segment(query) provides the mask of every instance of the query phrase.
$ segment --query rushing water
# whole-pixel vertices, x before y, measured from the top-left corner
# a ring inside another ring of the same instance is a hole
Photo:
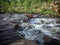
[[[60,24],[57,24],[56,21],[60,19],[56,18],[33,18],[29,20],[29,21],[25,23],[25,22],[20,25],[20,26],[24,28],[22,31],[17,31],[20,33],[24,34],[26,36],[23,38],[35,41],[38,41],[39,43],[39,45],[44,45],[44,40],[43,39],[45,35],[46,35],[54,39],[56,39],[60,40],[60,35],[59,33],[57,37],[56,31],[57,32],[58,32],[60,28],[60,26]],[[57,26],[55,25],[59,25],[59,26]]]
[[[33,41],[36,41],[39,42],[39,45],[44,45],[44,39],[43,39],[46,35],[54,39],[60,40],[60,23],[57,23],[57,21],[60,21],[60,19],[57,18],[40,18],[40,17],[37,18],[37,17],[34,17],[34,18],[28,20],[28,17],[25,16],[24,14],[13,14],[13,15],[0,15],[0,23],[2,23],[2,21],[5,23],[4,21],[6,21],[6,22],[17,22],[21,28],[20,28],[19,31],[17,31],[19,34],[26,35],[24,36],[25,39],[33,40]],[[28,20],[27,22],[24,22],[23,20]],[[22,29],[21,29],[22,28]]]

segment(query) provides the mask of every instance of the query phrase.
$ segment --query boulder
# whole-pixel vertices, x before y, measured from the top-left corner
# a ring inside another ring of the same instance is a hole
[[[19,39],[21,38],[16,34],[16,30],[18,30],[19,26],[18,24],[12,23],[8,21],[4,22],[3,20],[1,24],[0,22],[0,45],[8,45],[10,42],[15,41]]]
[[[59,24],[60,24],[60,20],[57,20],[56,23]]]

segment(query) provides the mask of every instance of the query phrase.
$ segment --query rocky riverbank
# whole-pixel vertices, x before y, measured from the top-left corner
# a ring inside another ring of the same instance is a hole
[[[49,18],[45,16],[40,16],[35,14],[33,15],[28,16],[29,14],[0,14],[0,41],[1,42],[0,45],[8,45],[9,43],[12,43],[11,45],[15,45],[15,42],[14,41],[18,40],[17,42],[18,44],[16,44],[17,45],[19,44],[18,42],[20,42],[19,39],[22,39],[23,38],[23,42],[24,44],[21,45],[24,45],[25,44],[25,45],[29,45],[29,42],[31,42],[31,45],[35,45],[36,44],[36,45],[39,44],[39,45],[50,45],[50,44],[52,45],[56,43],[57,45],[59,45],[60,43],[59,43],[60,41],[57,40],[60,39],[60,36],[59,35],[60,35],[59,29],[60,30],[60,18],[52,18],[52,17]],[[26,43],[25,40],[27,39],[27,44]],[[44,29],[46,29],[45,31]],[[56,30],[58,30],[57,32]],[[56,31],[55,33],[54,31]],[[53,36],[51,34],[53,34]],[[44,27],[42,28],[42,27]],[[17,34],[17,33],[19,33]],[[54,35],[54,34],[56,34]],[[56,35],[56,37],[55,36]],[[58,37],[56,38],[56,37]],[[46,41],[46,40],[48,40]],[[31,16],[32,16],[32,17]],[[57,34],[56,33],[57,33]],[[22,36],[22,37],[21,37]],[[30,40],[31,40],[31,41]],[[13,43],[12,42],[13,42]],[[24,42],[25,42],[25,43]]]

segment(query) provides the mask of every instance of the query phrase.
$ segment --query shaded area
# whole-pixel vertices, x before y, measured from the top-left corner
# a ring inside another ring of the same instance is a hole
[[[3,21],[3,18],[6,16],[7,17],[9,16],[4,15],[5,16],[0,15],[0,45],[6,45],[10,44],[10,43],[18,40],[22,38],[20,37],[16,34],[16,31],[18,28],[19,27],[18,24],[11,22],[7,20],[8,21]]]

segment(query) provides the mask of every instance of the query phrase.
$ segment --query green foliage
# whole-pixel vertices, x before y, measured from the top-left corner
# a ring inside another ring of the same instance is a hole
[[[52,10],[47,10],[50,8],[46,9],[42,8],[44,9],[40,8],[43,6],[45,7],[45,3],[44,5],[43,3],[45,2],[49,5],[47,6],[46,7],[48,7],[52,1],[53,0],[0,0],[0,12],[27,12],[32,13],[32,12],[36,13],[45,14],[54,14],[54,11]],[[60,7],[60,2],[59,5]]]

